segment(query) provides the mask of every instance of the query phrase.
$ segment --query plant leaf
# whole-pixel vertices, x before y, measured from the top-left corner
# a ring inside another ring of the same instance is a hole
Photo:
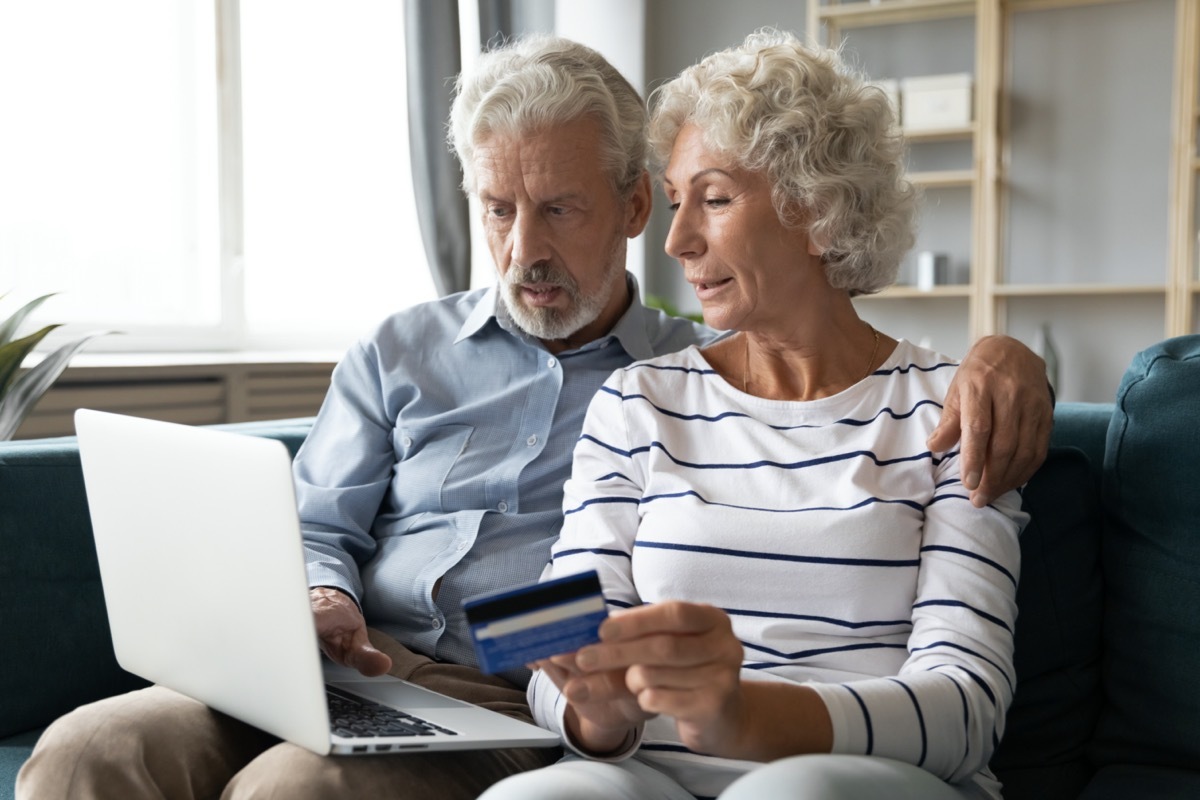
[[[20,339],[0,345],[0,403],[13,380],[26,356],[42,339],[60,325],[51,325]]]
[[[17,330],[29,314],[55,293],[49,293],[29,302],[0,325],[0,346],[7,345],[15,334]]]
[[[13,436],[21,423],[37,402],[66,368],[71,358],[92,339],[107,332],[96,332],[64,344],[19,378],[7,394],[0,394],[0,441],[8,440]]]

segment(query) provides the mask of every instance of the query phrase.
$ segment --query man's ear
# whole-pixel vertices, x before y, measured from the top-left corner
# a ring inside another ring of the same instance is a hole
[[[626,203],[626,212],[627,216],[625,232],[627,237],[631,239],[637,236],[643,232],[648,223],[652,206],[652,190],[650,177],[647,171],[644,170],[636,182]]]

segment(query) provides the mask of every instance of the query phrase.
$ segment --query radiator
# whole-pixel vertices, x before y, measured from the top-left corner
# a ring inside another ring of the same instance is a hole
[[[314,416],[328,389],[334,362],[161,364],[133,366],[71,366],[36,406],[15,435],[19,439],[74,435],[73,411],[83,407],[193,425]]]

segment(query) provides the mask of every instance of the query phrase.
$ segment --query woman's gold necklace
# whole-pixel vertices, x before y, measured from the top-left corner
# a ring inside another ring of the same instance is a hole
[[[880,341],[880,334],[873,326],[867,323],[873,335],[873,347],[868,362],[867,369],[863,376],[863,379],[871,375],[874,370],[874,365]],[[744,343],[745,341],[743,372],[743,393],[748,392],[749,360],[749,339],[747,334],[743,333]]]

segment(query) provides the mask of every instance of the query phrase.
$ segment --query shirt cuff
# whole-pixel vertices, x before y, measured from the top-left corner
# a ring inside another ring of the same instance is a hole
[[[644,724],[639,724],[628,734],[624,743],[613,751],[602,755],[598,755],[583,749],[572,740],[565,718],[568,704],[560,694],[556,710],[559,728],[564,747],[579,756],[594,761],[614,763],[626,760],[636,753],[642,742],[644,731]]]

